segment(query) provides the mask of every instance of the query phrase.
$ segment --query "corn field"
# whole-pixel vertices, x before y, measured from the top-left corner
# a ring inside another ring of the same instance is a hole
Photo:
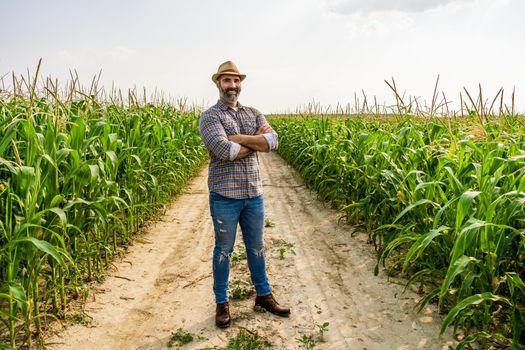
[[[103,278],[103,272],[115,254],[126,247],[133,234],[184,186],[186,180],[197,171],[208,157],[198,133],[198,114],[178,111],[175,107],[132,103],[125,107],[123,103],[105,102],[94,95],[85,95],[76,99],[63,99],[48,95],[37,97],[34,87],[24,93],[17,91],[0,98],[0,321],[0,345],[16,348],[36,345],[49,320],[64,317],[68,303],[73,299],[86,297],[86,282]]]
[[[363,225],[378,252],[377,273],[382,264],[389,273],[403,276],[423,294],[419,309],[435,302],[444,315],[441,334],[450,326],[463,330],[466,336],[458,345],[459,350],[474,341],[482,344],[521,349],[525,344],[525,212],[525,137],[522,118],[510,116],[492,119],[480,125],[479,118],[473,115],[465,118],[368,117],[332,118],[292,117],[271,119],[271,124],[280,136],[279,154],[297,169],[307,184],[318,191],[319,197],[332,203],[343,211],[348,222]]]

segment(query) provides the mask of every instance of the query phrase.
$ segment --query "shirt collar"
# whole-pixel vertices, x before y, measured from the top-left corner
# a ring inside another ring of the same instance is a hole
[[[226,111],[229,109],[227,108],[233,109],[222,101],[220,100],[218,100],[217,105],[221,110]],[[237,102],[237,107],[238,109],[242,109],[245,107],[243,106],[242,106],[240,102]]]

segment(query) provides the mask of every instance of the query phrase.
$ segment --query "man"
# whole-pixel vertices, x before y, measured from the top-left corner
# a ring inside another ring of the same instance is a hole
[[[258,160],[257,152],[268,152],[276,149],[278,143],[277,136],[261,113],[253,108],[241,105],[238,100],[241,89],[241,82],[247,75],[241,74],[233,62],[227,61],[219,66],[217,73],[213,74],[212,79],[219,91],[219,101],[201,115],[199,127],[202,138],[210,154],[209,176],[208,185],[210,191],[209,204],[215,232],[215,245],[213,253],[213,271],[214,283],[213,287],[216,303],[216,325],[221,328],[229,327],[231,321],[227,294],[231,255],[233,251],[238,223],[240,225],[246,250],[251,279],[257,293],[254,309],[263,309],[280,316],[288,316],[291,309],[279,305],[272,295],[266,272],[263,238],[264,214],[263,192]]]

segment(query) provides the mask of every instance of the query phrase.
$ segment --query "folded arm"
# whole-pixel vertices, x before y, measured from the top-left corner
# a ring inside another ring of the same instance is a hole
[[[199,128],[203,142],[210,153],[214,156],[220,159],[233,161],[234,160],[243,158],[253,152],[253,150],[247,148],[233,141],[229,140],[223,127],[219,120],[210,114],[204,113],[200,120]]]
[[[240,148],[238,153],[234,160],[236,160],[244,158],[249,155],[253,153],[255,151],[250,148],[240,145]]]
[[[271,127],[267,124],[263,124],[257,131],[255,135],[246,135],[240,134],[232,135],[228,136],[228,140],[239,144],[254,151],[261,152],[268,152],[271,150],[269,138],[273,137]]]

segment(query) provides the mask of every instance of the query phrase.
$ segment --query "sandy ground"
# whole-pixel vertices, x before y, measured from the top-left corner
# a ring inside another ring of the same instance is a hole
[[[260,155],[264,183],[266,216],[269,226],[265,230],[266,255],[269,279],[278,301],[292,307],[290,318],[280,318],[271,314],[253,311],[253,294],[245,300],[231,300],[232,326],[224,331],[214,327],[215,306],[212,291],[211,259],[213,246],[213,230],[208,208],[207,169],[203,169],[160,219],[149,228],[131,247],[128,254],[117,262],[104,283],[93,288],[86,306],[88,324],[68,325],[46,341],[48,349],[166,349],[171,333],[181,327],[197,336],[195,340],[183,348],[188,349],[223,346],[243,328],[272,343],[274,349],[300,349],[302,344],[298,339],[304,336],[318,337],[318,325],[329,322],[328,330],[324,335],[324,342],[317,342],[316,349],[446,349],[454,343],[450,336],[438,337],[440,318],[431,307],[417,314],[414,308],[420,296],[409,290],[402,294],[403,286],[392,282],[384,275],[374,276],[375,254],[372,246],[366,243],[366,235],[361,233],[351,236],[355,229],[340,220],[341,214],[318,201],[315,194],[306,188],[294,170],[275,154]],[[249,281],[245,259],[233,265],[229,281]],[[292,246],[280,260],[279,247]],[[242,239],[239,233],[236,251],[242,251]]]

